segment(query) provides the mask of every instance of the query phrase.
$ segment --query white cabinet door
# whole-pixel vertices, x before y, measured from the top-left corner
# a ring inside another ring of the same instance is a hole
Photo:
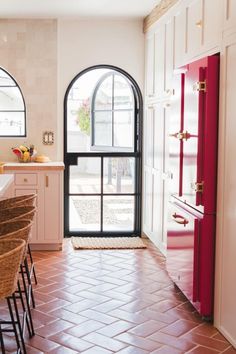
[[[153,166],[155,170],[157,170],[161,172],[163,171],[163,139],[164,127],[163,110],[163,106],[161,103],[154,106],[154,118],[153,122],[154,142],[153,141],[154,149],[154,162]]]
[[[177,68],[183,65],[185,59],[186,49],[186,8],[184,8],[186,7],[180,8],[174,16],[174,67]]]
[[[172,17],[166,22],[165,27],[165,67],[164,71],[165,79],[165,85],[164,89],[165,91],[165,95],[170,96],[172,92],[172,82],[174,63],[174,47],[173,26],[173,19]]]
[[[39,219],[38,212],[38,197],[37,195],[36,201],[36,205],[35,205],[37,209],[36,214],[34,220],[33,227],[32,225],[31,237],[30,242],[36,242],[38,237],[38,217]],[[16,187],[15,192],[15,196],[19,196],[33,194],[38,194],[38,193],[37,189],[20,189]]]
[[[161,98],[163,96],[164,92],[164,87],[165,67],[165,26],[162,24],[156,29],[155,34],[155,72],[154,85],[155,95],[157,98]]]
[[[153,176],[153,202],[152,223],[152,232],[150,235],[150,237],[154,244],[162,251],[163,251],[162,241],[163,235],[163,187],[162,172],[155,170],[154,169]]]
[[[60,220],[61,212],[61,188],[60,173],[54,172],[48,172],[44,174],[44,182],[45,186],[44,191],[44,241],[49,243],[53,243],[61,241],[61,218]]]
[[[200,0],[192,0],[188,5],[186,9],[187,13],[186,39],[186,47],[187,57],[192,59],[195,55],[199,55],[202,43],[202,29],[203,25],[202,14],[202,1]]]
[[[149,99],[153,98],[155,94],[154,89],[155,91],[154,84],[154,71],[155,51],[155,41],[154,34],[150,34],[152,35],[147,35],[145,45],[146,43],[145,52],[145,71],[146,95],[147,99]]]
[[[153,145],[154,131],[153,133],[154,117],[154,110],[153,106],[148,106],[146,110],[145,122],[144,127],[144,162],[145,166],[153,167],[153,160],[154,156]]]
[[[202,39],[203,51],[211,50],[212,49],[220,46],[220,36],[222,29],[222,1],[220,0],[202,0],[202,35]],[[214,10],[214,15],[213,13]]]
[[[235,31],[236,33],[236,1],[234,0],[223,0],[224,2],[224,29],[231,29]]]
[[[144,189],[143,194],[144,198],[143,209],[143,229],[145,234],[146,234],[149,238],[152,232],[153,208],[153,181],[152,168],[148,167],[144,167]]]
[[[219,170],[222,175],[222,189],[219,190],[218,197],[218,214],[222,224],[218,229],[216,261],[216,266],[221,274],[217,274],[216,279],[216,297],[218,300],[216,303],[216,309],[219,305],[219,328],[224,335],[236,346],[236,328],[235,324],[236,312],[235,300],[236,296],[236,277],[235,273],[236,243],[235,231],[236,219],[235,209],[236,191],[235,187],[236,173],[235,155],[236,141],[235,99],[236,85],[236,71],[235,67],[236,59],[236,35],[233,36],[234,43],[230,43],[226,46],[225,51],[222,56],[225,65],[222,67],[224,71],[222,77],[222,85],[227,88],[227,94],[222,94],[225,98],[224,108],[220,111],[224,112],[223,120],[221,126],[224,132],[219,147],[221,158],[219,166]],[[219,135],[222,137],[221,130]],[[222,149],[224,152],[222,155]]]

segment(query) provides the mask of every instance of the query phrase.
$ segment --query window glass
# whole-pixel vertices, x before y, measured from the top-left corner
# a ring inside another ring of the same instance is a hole
[[[130,86],[127,82],[127,80],[120,75],[115,75],[114,78],[114,109],[133,109],[133,93]]]
[[[11,76],[6,72],[2,69],[0,69],[0,137],[9,136],[26,136],[25,110],[25,106],[22,94],[17,84]]]
[[[95,145],[100,146],[111,146],[112,142],[112,115],[110,111],[98,112],[98,111],[94,113],[94,141]]]
[[[95,105],[95,110],[111,110],[112,108],[112,87],[113,83],[112,76],[109,76],[104,80],[100,86],[98,92],[97,90]]]

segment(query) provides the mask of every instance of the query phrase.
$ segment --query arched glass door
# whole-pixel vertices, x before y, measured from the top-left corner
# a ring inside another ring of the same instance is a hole
[[[141,119],[142,104],[140,91],[136,83],[128,74],[117,68],[109,66],[100,66],[87,69],[74,78],[66,91],[64,106],[65,129],[64,150],[65,172],[65,236],[125,236],[140,235],[141,229]]]

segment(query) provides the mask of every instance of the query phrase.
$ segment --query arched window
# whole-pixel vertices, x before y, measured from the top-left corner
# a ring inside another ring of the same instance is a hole
[[[91,146],[92,150],[126,151],[133,151],[134,147],[134,137],[133,133],[134,129],[134,109],[135,105],[134,98],[134,94],[131,86],[127,79],[121,74],[115,71],[111,71],[102,76],[102,77],[96,85],[92,99],[91,112],[92,127]]]
[[[26,115],[25,104],[23,96],[19,87],[17,83],[11,75],[4,70],[5,69],[0,68],[0,137],[22,137],[26,136]]]

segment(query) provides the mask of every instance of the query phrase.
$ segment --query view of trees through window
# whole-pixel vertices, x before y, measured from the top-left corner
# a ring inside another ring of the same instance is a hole
[[[67,152],[74,152],[105,151],[133,151],[134,139],[133,133],[134,129],[134,95],[129,81],[121,74],[113,70],[100,68],[89,71],[75,80],[69,92],[67,99],[67,139],[68,143]]]

